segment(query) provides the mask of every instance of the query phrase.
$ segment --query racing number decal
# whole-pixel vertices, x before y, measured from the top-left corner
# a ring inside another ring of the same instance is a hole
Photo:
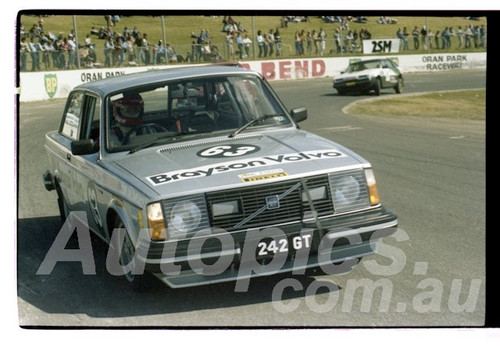
[[[224,145],[212,147],[198,152],[197,155],[201,157],[228,158],[241,156],[252,153],[258,152],[260,150],[259,146],[239,144],[237,145]]]
[[[94,221],[99,227],[102,227],[102,219],[99,211],[96,190],[92,183],[89,183],[88,189],[87,192],[88,198],[88,202],[90,209],[91,214]]]

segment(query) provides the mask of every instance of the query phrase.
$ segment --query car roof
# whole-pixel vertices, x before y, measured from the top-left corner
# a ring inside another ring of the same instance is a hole
[[[86,83],[77,86],[74,90],[87,90],[98,94],[102,97],[118,92],[125,89],[144,86],[171,81],[182,80],[192,78],[197,78],[207,76],[250,74],[260,76],[258,73],[241,67],[222,65],[213,65],[209,66],[191,66],[175,67],[167,69],[146,71],[142,72],[124,75]]]
[[[376,62],[380,62],[384,60],[385,60],[387,59],[382,59],[378,58],[376,59],[362,60],[354,63],[363,63]]]

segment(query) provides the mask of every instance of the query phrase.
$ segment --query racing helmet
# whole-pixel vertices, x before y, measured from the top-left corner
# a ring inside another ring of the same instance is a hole
[[[113,108],[113,114],[115,119],[120,125],[125,126],[136,126],[142,124],[142,118],[144,110],[144,102],[141,96],[136,93],[131,94],[124,94],[124,96],[112,102]]]

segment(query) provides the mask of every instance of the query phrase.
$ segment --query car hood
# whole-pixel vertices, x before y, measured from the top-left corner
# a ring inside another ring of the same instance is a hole
[[[363,75],[367,76],[372,75],[376,75],[378,70],[376,69],[365,69],[365,70],[349,73],[345,73],[334,77],[335,80],[343,80],[356,79]]]
[[[290,130],[269,131],[264,133],[241,135],[234,138],[221,137],[180,143],[142,150],[132,154],[126,154],[124,158],[114,161],[117,165],[134,176],[140,181],[146,184],[163,198],[193,194],[209,190],[217,190],[275,181],[285,178],[293,178],[351,168],[369,166],[367,161],[343,146],[304,131],[294,129]]]

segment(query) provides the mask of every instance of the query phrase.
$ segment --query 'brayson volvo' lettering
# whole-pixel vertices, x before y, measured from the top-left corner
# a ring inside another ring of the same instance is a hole
[[[155,186],[174,181],[179,181],[199,177],[208,177],[214,175],[231,171],[235,171],[247,168],[254,168],[294,162],[327,159],[342,157],[347,156],[335,149],[330,150],[323,150],[303,152],[260,157],[244,160],[232,161],[214,165],[176,171],[161,173],[147,177],[148,181]]]

